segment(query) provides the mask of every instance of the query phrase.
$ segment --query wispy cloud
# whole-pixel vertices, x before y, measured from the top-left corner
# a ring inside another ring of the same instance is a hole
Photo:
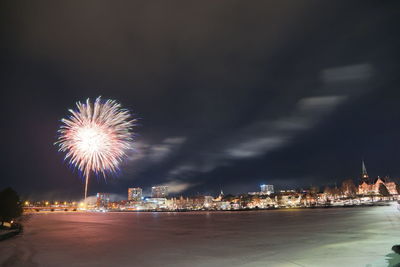
[[[261,137],[253,138],[247,141],[238,144],[234,147],[226,150],[227,155],[231,156],[233,158],[246,158],[255,157],[263,154],[267,150],[271,150],[282,145],[285,141],[284,137],[273,136],[269,137]]]
[[[262,156],[288,144],[292,140],[300,133],[312,128],[339,106],[358,93],[353,86],[355,81],[366,81],[372,74],[372,67],[367,64],[359,64],[361,65],[346,66],[338,68],[329,69],[322,71],[322,79],[325,84],[324,89],[315,90],[313,94],[300,97],[290,112],[283,116],[272,119],[263,120],[254,122],[225,137],[224,139],[217,142],[218,146],[210,147],[206,148],[195,156],[180,163],[170,170],[169,175],[170,178],[177,177],[189,179],[195,172],[204,173],[209,172],[220,166],[229,165],[233,160],[246,159]],[[351,84],[346,91],[342,89],[346,87],[346,83]]]
[[[316,111],[323,111],[327,110],[331,107],[334,107],[346,100],[347,96],[335,95],[330,95],[328,96],[315,96],[302,98],[298,103],[298,107],[297,107],[299,112]]]
[[[262,156],[279,148],[285,145],[298,134],[313,127],[317,123],[330,111],[347,99],[341,96],[325,96],[323,97],[309,97],[301,98],[297,103],[291,115],[286,116],[273,120],[267,120],[255,122],[226,138],[226,140],[221,140],[219,147],[211,147],[210,151],[199,153],[197,157],[188,161],[183,162],[174,168],[169,172],[170,177],[190,177],[190,174],[195,172],[206,173],[211,171],[220,166],[229,165],[231,161],[241,159],[247,159]]]
[[[148,154],[148,156],[151,161],[155,161],[158,162],[163,160],[186,141],[186,137],[168,137],[161,142],[163,143],[153,145],[149,147]]]
[[[363,81],[367,80],[372,76],[373,72],[373,68],[370,64],[366,63],[352,65],[326,69],[322,73],[323,81],[327,83],[336,82],[344,82],[359,81]]]
[[[191,187],[195,185],[195,184],[187,182],[180,181],[178,180],[174,180],[166,183],[161,184],[164,186],[168,186],[168,189],[169,193],[175,194],[180,193],[185,191]]]
[[[159,143],[152,144],[141,141],[136,141],[131,149],[129,153],[129,159],[128,163],[130,172],[136,174],[140,173],[152,167],[165,161],[171,156],[177,153],[182,145],[186,142],[187,138],[182,136],[176,137],[168,137],[163,140]],[[130,175],[129,178],[133,178]]]
[[[186,137],[179,136],[181,137],[168,137],[164,139],[161,143],[152,144],[148,144],[143,142],[139,142],[135,143],[130,156],[130,161],[135,161],[144,160],[152,162],[159,162],[163,160],[172,153],[176,152],[179,147],[186,142]]]

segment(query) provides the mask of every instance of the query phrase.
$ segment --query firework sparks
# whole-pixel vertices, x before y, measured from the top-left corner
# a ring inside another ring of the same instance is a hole
[[[117,171],[121,162],[126,155],[126,151],[130,148],[132,140],[132,130],[136,120],[132,118],[128,110],[122,109],[120,104],[113,100],[108,100],[104,101],[99,97],[92,104],[88,98],[86,103],[77,102],[77,110],[69,110],[72,114],[66,119],[61,120],[63,124],[60,127],[58,140],[55,144],[59,146],[59,150],[66,153],[65,159],[82,171],[86,178],[85,189],[85,200],[87,196],[87,188],[90,172],[101,174],[105,177],[106,172],[112,173]]]

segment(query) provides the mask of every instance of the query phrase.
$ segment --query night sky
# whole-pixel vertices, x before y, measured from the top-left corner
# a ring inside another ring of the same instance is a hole
[[[128,188],[138,186],[148,190],[151,185],[168,184],[175,194],[216,194],[222,189],[227,193],[257,191],[261,183],[273,184],[280,188],[293,188],[338,183],[348,177],[357,178],[361,170],[361,159],[365,160],[370,176],[400,177],[400,92],[399,87],[400,1],[276,1],[231,1],[117,1],[49,1],[3,2],[0,10],[1,26],[1,107],[2,143],[0,188],[11,186],[24,196],[33,198],[74,199],[83,195],[83,180],[63,162],[63,156],[54,145],[60,121],[78,101],[99,96],[119,101],[139,118],[135,148],[116,177],[92,179],[89,185],[90,194],[109,192],[125,196]]]

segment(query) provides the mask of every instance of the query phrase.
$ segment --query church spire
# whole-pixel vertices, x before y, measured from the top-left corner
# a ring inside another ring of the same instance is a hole
[[[364,160],[362,160],[362,180],[368,180],[369,178],[365,165]]]

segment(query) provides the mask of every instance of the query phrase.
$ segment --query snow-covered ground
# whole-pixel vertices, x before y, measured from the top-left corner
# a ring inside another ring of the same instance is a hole
[[[240,212],[131,213],[55,213],[35,214],[26,222],[23,235],[0,242],[0,265],[5,266],[221,266],[388,266],[400,260],[390,249],[395,244],[400,244],[400,213],[394,205],[389,207],[345,208]]]

